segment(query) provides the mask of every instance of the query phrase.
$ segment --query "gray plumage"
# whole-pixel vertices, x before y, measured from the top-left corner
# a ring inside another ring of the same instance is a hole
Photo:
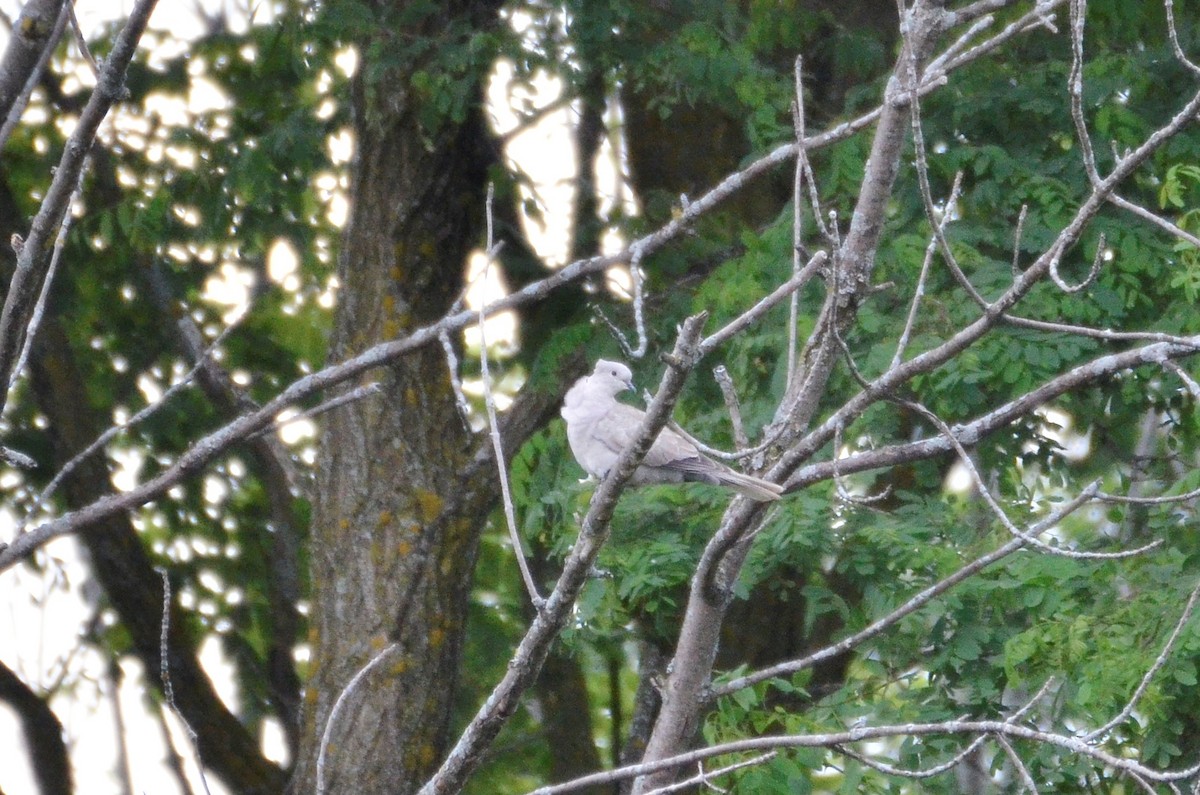
[[[631,371],[624,363],[598,360],[592,373],[578,380],[566,394],[561,414],[566,422],[568,440],[576,461],[592,476],[602,478],[615,463],[622,451],[632,442],[645,415],[640,409],[617,402],[616,394],[633,388]],[[699,482],[731,488],[755,501],[771,501],[779,499],[783,489],[779,485],[735,471],[703,455],[691,441],[669,428],[664,428],[631,478],[631,485],[690,482]]]

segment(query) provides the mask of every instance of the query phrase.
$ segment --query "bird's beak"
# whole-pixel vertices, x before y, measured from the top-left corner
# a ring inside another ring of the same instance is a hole
[[[632,381],[628,381],[625,386],[625,391],[637,391]]]

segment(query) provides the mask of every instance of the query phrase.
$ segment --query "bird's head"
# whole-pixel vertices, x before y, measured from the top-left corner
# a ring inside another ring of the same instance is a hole
[[[624,363],[605,360],[601,359],[597,361],[590,379],[594,387],[614,396],[620,392],[634,389],[631,370]]]

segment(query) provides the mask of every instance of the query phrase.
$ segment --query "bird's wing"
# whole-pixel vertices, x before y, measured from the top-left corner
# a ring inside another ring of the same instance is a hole
[[[645,416],[644,412],[634,407],[615,402],[611,409],[594,425],[593,438],[597,444],[602,444],[617,455],[632,442]],[[697,449],[688,440],[669,428],[664,428],[644,459],[643,466],[656,467],[671,467],[699,457]]]

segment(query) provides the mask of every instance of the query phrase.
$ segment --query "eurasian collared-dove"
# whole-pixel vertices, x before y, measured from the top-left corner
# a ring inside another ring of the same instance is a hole
[[[591,475],[602,479],[633,439],[645,415],[643,411],[616,401],[616,394],[633,389],[631,369],[619,362],[598,360],[592,373],[578,380],[567,393],[561,414],[566,422],[568,440],[575,459]],[[664,428],[631,478],[631,485],[689,482],[698,482],[729,487],[756,501],[771,501],[779,499],[783,489],[779,485],[737,472],[702,455],[693,443],[670,428]]]

